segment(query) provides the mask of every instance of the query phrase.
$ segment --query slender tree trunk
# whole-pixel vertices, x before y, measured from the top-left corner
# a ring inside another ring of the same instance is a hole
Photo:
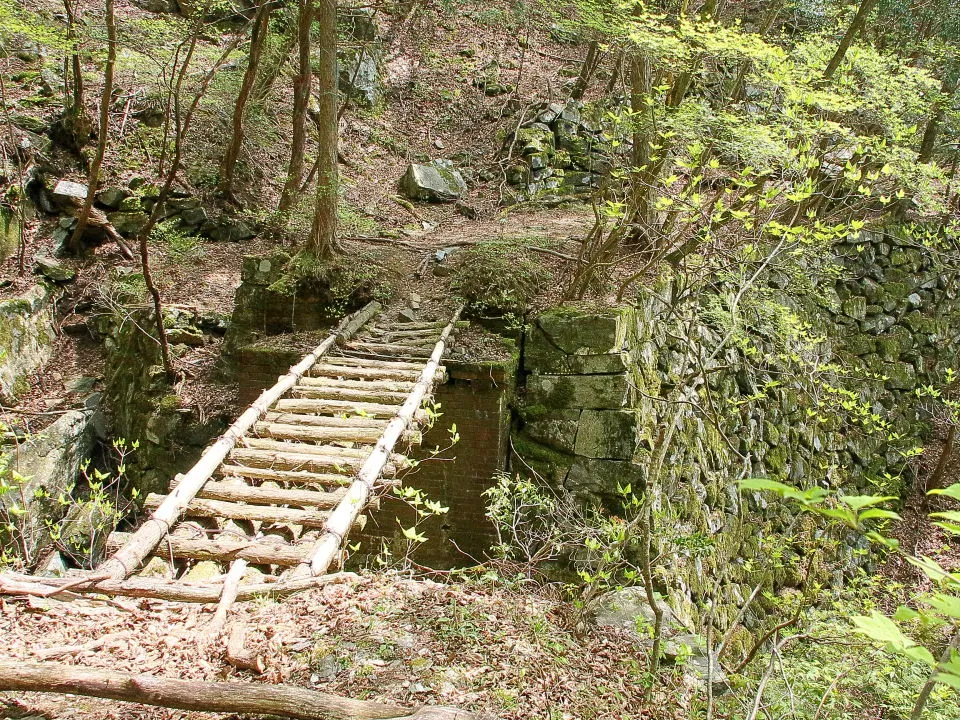
[[[232,133],[221,168],[220,192],[229,199],[233,194],[234,170],[244,141],[244,121],[247,103],[253,88],[269,27],[269,19],[272,8],[271,2],[267,0],[258,8],[251,33],[251,41],[247,65],[235,105],[232,120]]]
[[[943,83],[941,90],[941,96],[935,101],[922,139],[918,157],[919,163],[927,163],[931,161],[935,152],[939,135],[947,107],[952,101],[958,87],[959,74],[950,73]]]
[[[876,5],[879,0],[862,0],[859,8],[852,21],[824,72],[823,79],[830,80],[842,62],[851,45],[863,28],[870,13]]]
[[[571,91],[571,97],[576,100],[582,100],[590,80],[602,57],[602,53],[597,41],[591,41],[589,44],[587,54],[581,67],[579,75]]]
[[[312,79],[311,54],[311,32],[313,16],[313,7],[312,0],[299,0],[298,38],[299,56],[299,73],[294,82],[294,95],[293,122],[291,144],[291,153],[287,177],[279,203],[278,210],[284,213],[292,205],[295,193],[299,188],[303,173],[304,153],[306,142],[306,116],[311,93]]]
[[[318,176],[313,223],[307,245],[307,251],[319,258],[327,258],[339,249],[337,241],[338,172],[337,161],[338,137],[337,27],[337,0],[317,0],[316,5],[319,34],[318,90],[319,104],[317,121],[318,127]]]
[[[71,48],[70,62],[71,66],[71,87],[72,91],[71,104],[74,109],[83,109],[85,105],[85,97],[81,63],[77,44],[75,7],[74,0],[63,0],[68,26],[68,38]]]
[[[909,720],[920,720],[929,697],[936,683],[936,670],[928,679],[924,685],[916,701]],[[940,662],[944,663],[950,660],[951,656],[960,646],[960,629],[955,629],[950,642],[944,650],[940,658]]]
[[[88,189],[87,196],[77,218],[77,224],[70,241],[71,249],[77,251],[81,246],[81,239],[86,227],[92,206],[109,137],[109,116],[112,97],[116,51],[117,31],[114,10],[114,0],[105,0],[105,17],[108,45],[108,53],[104,73],[104,83],[100,105],[100,125],[96,153],[90,168],[88,179]]]

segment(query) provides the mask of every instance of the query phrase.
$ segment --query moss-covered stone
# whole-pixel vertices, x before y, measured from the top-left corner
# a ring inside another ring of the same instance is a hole
[[[577,455],[597,459],[613,459],[630,460],[634,457],[637,445],[637,413],[630,411],[584,410],[580,416],[574,451]]]
[[[587,409],[616,409],[624,407],[628,397],[627,374],[618,375],[534,375],[529,378],[527,388],[528,398],[531,403],[540,404],[552,409],[582,408]]]
[[[581,413],[579,409],[549,411],[544,409],[537,417],[526,424],[525,431],[531,438],[550,447],[573,454],[576,450],[578,429]],[[534,406],[538,408],[543,408],[543,406]]]

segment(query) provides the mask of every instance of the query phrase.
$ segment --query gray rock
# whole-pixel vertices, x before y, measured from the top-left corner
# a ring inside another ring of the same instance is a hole
[[[114,210],[119,209],[124,200],[130,196],[130,192],[124,188],[113,186],[100,191],[96,196],[96,201],[107,208]]]
[[[54,283],[63,283],[71,281],[76,278],[76,270],[65,266],[55,259],[40,255],[34,257],[34,271]]]
[[[645,589],[641,587],[629,587],[621,590],[610,592],[602,596],[598,602],[595,619],[598,626],[623,629],[635,634],[642,639],[649,638],[645,628],[654,626],[656,620],[654,611],[648,602]],[[672,609],[661,599],[657,599],[658,606],[663,612],[663,629],[665,635],[671,633],[674,619]]]
[[[142,212],[127,212],[117,211],[108,213],[107,217],[109,221],[119,233],[125,237],[134,237],[145,226],[149,218],[147,214]]]
[[[180,212],[181,221],[186,225],[192,227],[196,227],[201,225],[208,220],[208,216],[206,210],[201,207],[194,209],[186,209]]]
[[[144,10],[155,13],[178,13],[180,10],[176,0],[132,0],[132,4]]]
[[[466,184],[460,173],[454,169],[451,161],[436,160],[428,165],[416,164],[411,164],[400,181],[399,186],[400,191],[410,199],[440,202],[451,202],[460,198],[467,190]]]
[[[550,409],[576,408],[593,409],[618,409],[624,407],[628,394],[628,385],[626,373],[616,375],[534,375],[529,378],[527,386],[527,401],[534,405],[542,405]]]
[[[255,233],[241,220],[233,219],[225,215],[215,220],[209,220],[203,223],[200,227],[200,232],[215,241],[226,242],[238,242],[255,237]]]
[[[340,53],[338,67],[338,81],[339,89],[361,107],[371,108],[380,104],[383,98],[383,89],[378,58],[370,49],[346,49]]]
[[[89,191],[87,185],[71,181],[63,180],[59,180],[54,187],[53,194],[55,200],[72,204],[78,204],[85,200]]]

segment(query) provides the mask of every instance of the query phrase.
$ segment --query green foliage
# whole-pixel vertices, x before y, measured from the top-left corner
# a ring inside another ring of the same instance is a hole
[[[175,218],[160,222],[155,225],[151,234],[151,240],[165,247],[168,256],[175,262],[182,262],[186,260],[202,256],[203,252],[200,245],[200,239],[181,226],[180,220]]]
[[[476,244],[462,251],[457,262],[452,284],[453,291],[467,301],[472,309],[476,311],[523,314],[532,299],[548,285],[552,278],[551,273],[529,256],[520,245],[509,241],[489,241]]]

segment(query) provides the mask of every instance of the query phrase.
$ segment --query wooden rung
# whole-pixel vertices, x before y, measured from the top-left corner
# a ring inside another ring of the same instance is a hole
[[[334,457],[305,454],[279,453],[267,450],[255,449],[234,449],[230,456],[234,465],[245,465],[251,467],[290,471],[304,471],[308,473],[325,473],[329,471],[335,471],[339,473],[354,473],[362,467],[364,461],[358,458]],[[396,465],[387,465],[387,474],[392,476],[396,474]]]
[[[435,343],[439,338],[439,334],[435,329],[431,330],[394,330],[390,329],[382,330],[372,330],[363,334],[373,337],[388,339],[393,338],[426,339],[433,339]]]
[[[395,392],[383,390],[330,387],[316,387],[299,384],[292,388],[291,393],[296,397],[336,400],[366,402],[401,406],[408,396],[408,392]]]
[[[324,377],[304,377],[298,384],[302,386],[324,388],[338,388],[395,392],[407,394],[414,388],[416,382],[410,381],[405,381],[377,379],[347,379]]]
[[[207,517],[275,523],[286,523],[311,527],[323,527],[329,512],[310,509],[308,510],[279,507],[271,505],[259,505],[213,500],[194,499],[188,504],[184,514],[188,517]],[[144,507],[149,510],[155,510],[167,496],[151,493],[147,497]]]
[[[447,325],[447,321],[422,321],[420,322],[398,322],[392,323],[387,327],[376,324],[370,327],[378,329],[389,331],[422,330],[438,330],[442,331]]]
[[[288,489],[269,486],[254,486],[243,483],[208,481],[196,497],[202,499],[259,504],[291,505],[300,507],[327,508],[334,507],[345,494],[345,489],[328,492],[298,489]]]
[[[432,349],[425,347],[417,347],[395,344],[364,342],[350,342],[345,346],[350,350],[379,355],[406,357],[418,357],[429,358],[432,353]]]
[[[366,444],[374,444],[382,434],[382,428],[373,427],[367,428],[355,428],[333,427],[318,425],[260,422],[255,425],[254,430],[257,436],[267,438],[293,440],[304,442],[346,442]]]
[[[422,371],[424,364],[419,362],[413,362],[393,360],[369,359],[369,360],[345,356],[326,356],[324,359],[325,364],[342,365],[355,367],[360,366],[371,368],[410,369],[415,369],[418,373]]]
[[[303,454],[316,455],[334,458],[353,459],[364,460],[370,453],[372,448],[368,446],[352,447],[344,447],[332,445],[293,442],[263,438],[246,437],[239,440],[238,447],[242,447],[266,450],[282,453]]]
[[[348,474],[316,473],[304,471],[287,471],[268,468],[223,464],[217,471],[221,477],[229,478],[233,477],[257,480],[270,480],[298,485],[315,485],[323,487],[334,486],[347,486],[354,480],[354,476]]]
[[[282,412],[325,414],[338,415],[342,414],[378,418],[392,418],[398,411],[399,407],[395,405],[376,403],[328,399],[292,398],[284,398],[277,401],[273,409]]]
[[[199,560],[229,561],[243,559],[253,564],[264,565],[294,566],[305,560],[309,556],[313,542],[302,542],[296,545],[281,542],[273,537],[254,540],[241,538],[234,535],[222,535],[212,539],[204,537],[178,537],[167,535],[155,549],[154,555],[168,559],[172,554],[175,558]],[[113,532],[107,537],[107,553],[113,553],[129,541],[131,533]]]
[[[358,416],[346,417],[326,415],[313,415],[294,413],[269,412],[264,415],[264,422],[298,425],[323,426],[324,427],[354,429],[384,429],[390,420],[384,418],[362,417]]]
[[[359,366],[353,367],[342,365],[334,365],[327,363],[315,365],[307,374],[311,377],[325,377],[363,380],[367,379],[374,380],[395,380],[416,382],[420,374],[420,368],[415,366],[405,369],[399,369],[368,367]]]

